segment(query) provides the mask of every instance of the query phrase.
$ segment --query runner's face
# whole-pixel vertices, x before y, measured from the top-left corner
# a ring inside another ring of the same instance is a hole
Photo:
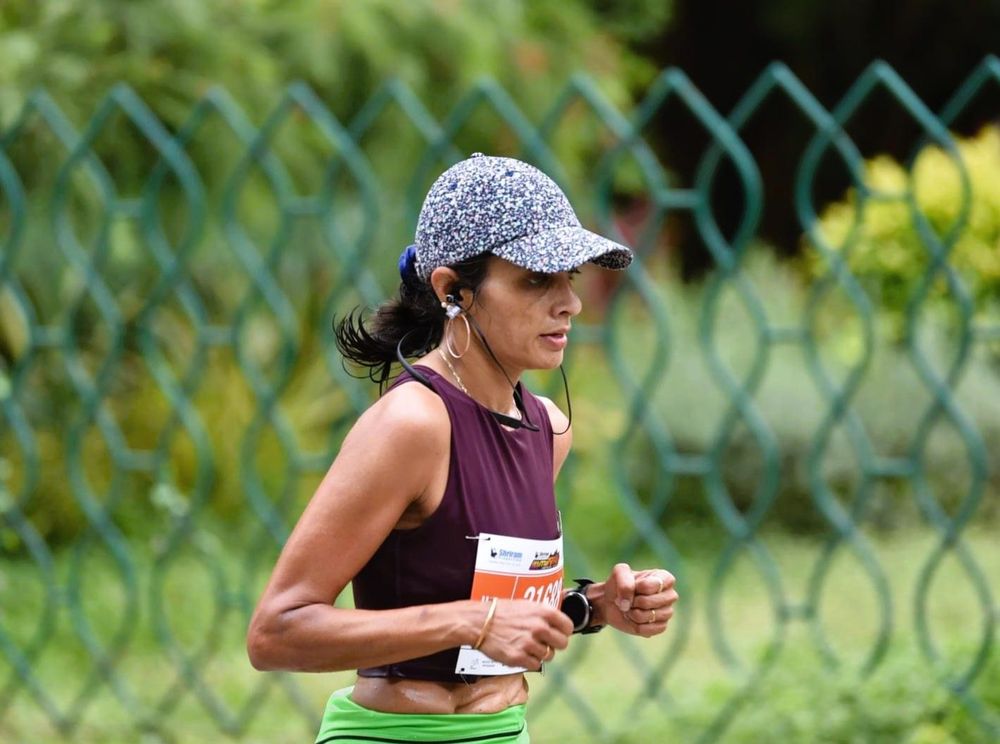
[[[470,312],[479,323],[493,351],[509,373],[519,374],[525,369],[553,369],[562,363],[572,317],[580,312],[582,305],[572,285],[576,270],[551,274],[538,273],[517,266],[501,258],[491,257],[488,272]]]

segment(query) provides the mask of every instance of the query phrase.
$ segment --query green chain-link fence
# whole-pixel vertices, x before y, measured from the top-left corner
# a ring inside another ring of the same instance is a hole
[[[668,565],[680,575],[684,600],[666,640],[645,645],[604,633],[551,666],[532,707],[543,741],[548,711],[575,709],[570,738],[600,740],[628,734],[647,708],[683,716],[683,697],[672,683],[698,643],[729,683],[700,732],[704,741],[722,739],[802,627],[821,667],[851,666],[859,680],[877,674],[905,617],[921,652],[919,672],[959,699],[985,737],[1000,734],[996,701],[980,685],[996,639],[998,567],[980,562],[965,536],[970,523],[996,494],[989,484],[998,462],[959,392],[972,359],[1000,341],[1000,322],[978,312],[948,256],[969,222],[970,181],[948,126],[1000,81],[1000,61],[990,57],[975,71],[940,112],[931,112],[890,67],[874,63],[831,111],[822,105],[780,63],[767,69],[728,115],[718,112],[679,70],[664,70],[635,112],[620,113],[584,76],[568,82],[544,117],[532,123],[492,81],[481,82],[440,121],[403,85],[390,81],[345,125],[306,87],[295,83],[259,125],[221,90],[210,90],[173,132],[124,84],[109,92],[85,127],[69,120],[42,90],[0,132],[0,506],[3,512],[0,587],[0,731],[12,741],[89,739],[92,731],[127,731],[122,740],[194,741],[219,733],[236,739],[303,740],[314,731],[324,695],[340,680],[253,673],[241,652],[245,623],[280,544],[353,419],[371,401],[371,385],[346,373],[331,343],[330,318],[359,303],[376,304],[394,289],[395,258],[410,236],[425,188],[484,123],[517,155],[552,173],[597,230],[622,235],[612,198],[626,182],[647,206],[642,225],[627,236],[641,259],[618,285],[584,284],[592,309],[575,328],[567,365],[576,393],[577,448],[561,484],[571,566],[600,573],[585,526],[598,498],[606,504],[615,558]],[[912,190],[901,195],[925,250],[926,269],[909,296],[903,332],[891,341],[878,324],[878,301],[849,268],[849,247],[836,247],[819,227],[812,189],[821,163],[833,159],[858,189],[860,207],[890,198],[866,181],[864,160],[849,136],[850,118],[876,95],[903,109],[923,132],[913,151],[933,143],[951,158],[962,186],[959,219],[942,235],[917,208]],[[788,323],[746,266],[764,205],[761,174],[741,134],[762,107],[779,98],[812,130],[795,175],[793,209],[823,268]],[[777,421],[759,399],[779,355],[796,355],[799,383],[812,409],[801,476],[823,540],[794,590],[766,529],[787,475]],[[909,495],[930,536],[909,581],[910,606],[892,600],[901,577],[888,575],[868,533],[872,508],[886,487]],[[661,243],[672,215],[687,215],[715,264],[700,293],[691,346],[682,345]],[[873,432],[859,392],[890,343],[913,375],[912,429],[890,449]],[[703,125],[707,144],[692,184],[679,184],[643,138],[651,119],[669,104]],[[692,578],[672,529],[671,510],[693,484],[718,540],[710,572]],[[862,602],[830,587],[846,559],[870,598],[860,657],[847,659],[832,639],[823,604]],[[671,371],[699,359],[701,383],[717,400],[704,411],[705,437],[697,448],[678,440],[668,411],[695,391],[671,388]],[[952,590],[966,592],[974,622],[957,649],[942,646],[934,606]],[[944,284],[952,354],[942,367],[921,341],[933,290]],[[928,451],[942,429],[950,433],[964,477],[947,495],[936,490]],[[771,616],[750,621],[726,606],[731,577],[753,576]],[[713,188],[724,169],[741,185],[743,211],[730,231],[714,217]],[[595,142],[585,173],[565,173],[557,155],[561,138],[583,131]],[[726,469],[737,440],[751,450],[756,473],[741,503]],[[855,351],[833,364],[823,344],[831,315],[845,328]],[[385,161],[374,161],[365,143],[389,131],[399,145]],[[850,488],[826,467],[833,452],[849,453]],[[585,675],[614,656],[604,675],[625,708]],[[738,640],[752,621],[768,629],[747,653]],[[735,362],[728,347],[733,322],[748,354]],[[608,490],[592,494],[595,468]]]

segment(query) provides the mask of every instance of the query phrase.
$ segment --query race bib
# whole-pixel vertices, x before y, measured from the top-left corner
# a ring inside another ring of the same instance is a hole
[[[561,598],[563,582],[562,536],[552,540],[537,540],[482,533],[479,536],[471,598],[488,604],[493,599],[524,599],[559,607]],[[455,673],[485,676],[525,672],[525,668],[507,666],[468,646],[461,646],[459,653]]]

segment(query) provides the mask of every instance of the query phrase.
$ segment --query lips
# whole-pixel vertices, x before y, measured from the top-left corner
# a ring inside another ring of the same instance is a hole
[[[540,337],[548,344],[555,349],[561,349],[565,347],[567,342],[567,335],[568,329],[562,330],[546,334],[542,334]]]

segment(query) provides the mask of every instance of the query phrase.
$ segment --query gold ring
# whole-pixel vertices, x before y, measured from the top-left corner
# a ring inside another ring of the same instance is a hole
[[[543,662],[551,659],[554,655],[554,649],[550,646],[546,645],[546,653],[542,660]]]
[[[655,623],[656,613],[655,609],[651,609],[651,618],[649,622],[650,624]]]

